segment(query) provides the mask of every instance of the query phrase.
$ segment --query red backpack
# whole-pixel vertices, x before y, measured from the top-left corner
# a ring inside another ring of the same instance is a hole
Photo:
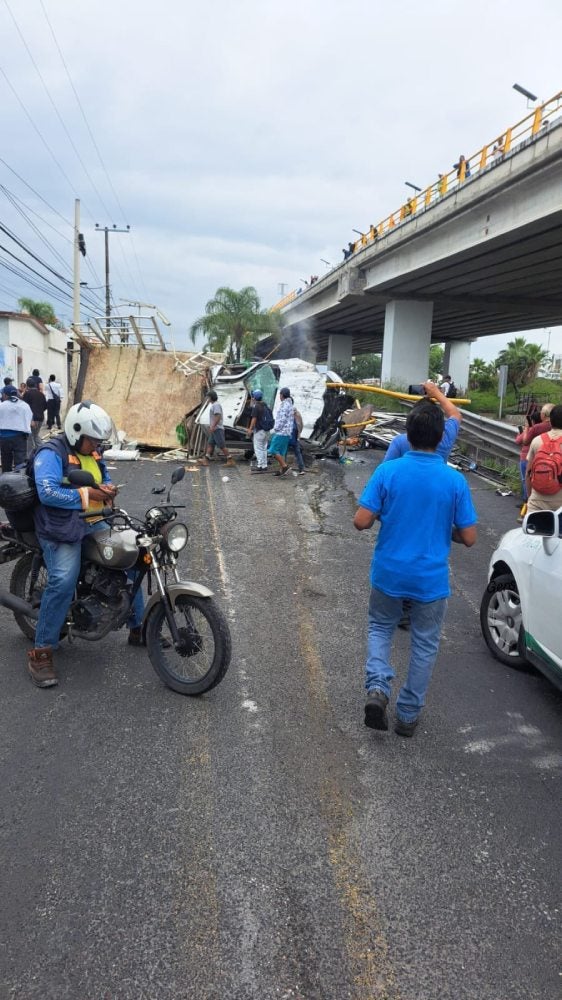
[[[537,492],[547,496],[557,494],[562,488],[562,436],[555,439],[550,438],[548,432],[541,435],[539,448],[534,457],[530,473],[530,480],[532,488]]]

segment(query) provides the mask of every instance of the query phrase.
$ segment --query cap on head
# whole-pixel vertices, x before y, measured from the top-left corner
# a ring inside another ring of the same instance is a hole
[[[2,391],[2,395],[9,397],[17,397],[18,393],[16,387],[12,385],[5,385]]]
[[[255,400],[260,401],[263,399],[263,394],[261,390],[257,389],[252,391],[252,396]]]
[[[13,379],[9,377],[5,377],[4,380],[4,386],[7,386],[12,384],[13,383]]]
[[[282,398],[286,398],[290,397],[291,393],[291,391],[288,387],[283,387],[280,391],[280,395]]]
[[[554,403],[545,403],[541,409],[540,414],[542,419],[545,420],[549,418],[552,410],[554,407]]]
[[[216,402],[218,398],[216,391],[215,391],[211,389],[206,392],[206,398],[210,399],[211,401]]]

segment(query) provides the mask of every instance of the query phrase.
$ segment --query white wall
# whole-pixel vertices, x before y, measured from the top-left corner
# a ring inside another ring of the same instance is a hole
[[[66,345],[70,335],[53,327],[46,327],[46,333],[24,318],[20,319],[11,317],[8,322],[8,335],[9,343],[15,350],[10,352],[14,358],[15,370],[11,372],[4,372],[12,377],[17,385],[28,378],[34,368],[38,369],[45,384],[51,374],[55,374],[62,386],[64,399],[68,398]]]

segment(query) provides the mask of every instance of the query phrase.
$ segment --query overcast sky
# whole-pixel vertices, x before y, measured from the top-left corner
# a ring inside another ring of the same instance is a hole
[[[88,258],[82,276],[92,288],[104,282],[103,237],[93,225],[131,226],[131,235],[111,235],[112,297],[155,303],[170,318],[177,347],[188,347],[186,332],[219,286],[256,286],[264,307],[277,302],[281,283],[290,291],[312,273],[323,274],[321,258],[336,263],[353,232],[385,217],[405,200],[405,179],[423,186],[450,168],[461,152],[469,155],[527,114],[525,99],[511,89],[516,80],[545,100],[561,89],[562,5],[559,0],[537,0],[532,6],[519,0],[471,0],[463,5],[439,0],[429,5],[371,0],[209,0],[205,3],[182,0],[96,0],[0,0],[2,156],[0,181],[53,247],[45,245],[0,189],[0,220],[43,260],[70,278],[73,199],[80,196]],[[15,308],[18,296],[50,298],[0,266],[0,308]],[[509,337],[481,338],[472,354],[492,360]],[[562,328],[552,329],[549,349],[562,354]],[[53,300],[60,317],[71,320],[72,306]],[[547,346],[548,332],[541,329],[525,336]],[[1,244],[24,257],[2,234]],[[59,49],[84,111],[82,115]]]

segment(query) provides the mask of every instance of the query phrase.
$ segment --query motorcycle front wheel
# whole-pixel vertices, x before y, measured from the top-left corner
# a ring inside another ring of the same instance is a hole
[[[157,674],[168,687],[181,694],[195,696],[210,690],[222,680],[229,666],[231,655],[231,639],[228,625],[222,613],[211,598],[203,598],[182,594],[177,598],[173,612],[180,639],[178,647],[174,646],[163,603],[159,602],[151,609],[146,625],[146,645],[149,658]]]

